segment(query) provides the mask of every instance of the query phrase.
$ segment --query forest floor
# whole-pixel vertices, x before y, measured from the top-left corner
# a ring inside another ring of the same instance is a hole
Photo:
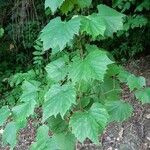
[[[147,105],[141,106],[141,104],[137,101],[132,93],[130,93],[127,87],[124,87],[124,91],[122,95],[124,100],[127,101],[132,104],[132,105],[134,109],[134,113],[132,117],[129,120],[119,124],[117,123],[113,123],[109,125],[100,140],[102,141],[102,146],[97,146],[93,144],[88,140],[83,144],[78,143],[77,145],[77,149],[75,150],[150,150],[150,105]],[[34,119],[29,119],[27,128],[23,129],[19,134],[19,141],[15,149],[16,150],[28,150],[30,145],[34,141],[35,135],[36,127],[38,123],[38,120]],[[129,71],[137,75],[141,75],[145,77],[147,80],[147,86],[150,86],[150,56],[146,56],[148,57],[141,57],[140,59],[136,60],[129,61],[125,66]],[[1,147],[0,145],[0,150],[9,150],[9,147]]]

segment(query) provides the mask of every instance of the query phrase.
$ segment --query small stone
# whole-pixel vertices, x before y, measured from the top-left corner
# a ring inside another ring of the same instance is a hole
[[[3,134],[4,130],[2,129],[0,129],[0,134]]]
[[[112,150],[112,147],[110,147],[106,150]]]
[[[107,137],[106,138],[107,141],[111,141],[111,139],[109,136]]]
[[[148,119],[150,119],[150,114],[147,114],[146,117]]]
[[[150,141],[150,137],[146,137],[147,140]]]

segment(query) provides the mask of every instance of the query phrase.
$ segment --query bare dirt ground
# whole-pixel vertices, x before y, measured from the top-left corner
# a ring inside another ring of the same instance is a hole
[[[76,150],[150,150],[150,105],[145,105],[143,106],[137,101],[132,93],[130,93],[127,87],[124,87],[123,97],[125,101],[127,101],[131,103],[134,108],[134,113],[132,117],[129,120],[119,124],[117,123],[113,123],[109,125],[101,138],[102,144],[98,146],[97,146],[93,144],[88,140],[83,144],[78,143],[77,146]],[[125,65],[128,70],[133,73],[137,75],[141,75],[145,77],[147,80],[147,86],[150,86],[150,56],[148,56],[143,58],[143,57],[138,60],[130,61]],[[37,124],[37,120],[30,119],[28,123],[28,126],[20,132],[19,137],[19,141],[15,149],[16,150],[28,150],[30,145],[34,141],[36,128]],[[0,150],[9,150],[9,147],[1,147],[0,145]]]

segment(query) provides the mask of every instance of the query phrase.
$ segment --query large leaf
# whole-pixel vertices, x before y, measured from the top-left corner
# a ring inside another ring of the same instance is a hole
[[[2,124],[5,123],[6,120],[9,116],[11,114],[9,109],[8,106],[3,106],[0,110],[0,126],[4,125]]]
[[[105,103],[105,105],[111,117],[111,120],[109,121],[119,121],[117,122],[123,121],[129,118],[130,117],[131,117],[133,109],[131,105],[128,103],[126,103],[122,101],[118,100],[119,101],[109,101]]]
[[[45,10],[47,7],[51,7],[50,8],[53,13],[58,9],[56,8],[61,8],[59,7],[63,4],[64,0],[45,0]]]
[[[11,148],[13,149],[15,146],[17,142],[16,137],[17,139],[16,135],[17,137],[17,128],[15,122],[11,122],[7,124],[4,131],[3,135],[2,139],[3,137],[3,142],[6,144],[10,144]]]
[[[143,103],[141,104],[150,103],[150,88],[146,88],[144,89],[143,89],[135,91],[136,98],[140,101]]]
[[[36,142],[34,142],[31,146],[30,150],[38,150],[36,149],[40,150],[44,150],[48,148],[47,145],[47,141],[48,143],[49,135],[48,137],[49,130],[48,126],[44,125],[42,126],[40,126],[37,131]]]
[[[106,30],[105,24],[102,20],[101,22],[101,17],[100,19],[99,15],[95,14],[93,14],[89,16],[82,17],[81,22],[81,31],[84,32],[85,32],[90,35],[94,38],[95,38],[99,35],[100,35],[104,36],[105,28]]]
[[[58,17],[56,18],[51,20],[44,28],[41,32],[40,37],[39,37],[43,43],[44,50],[48,50],[48,49],[52,48],[54,54],[55,52],[61,51],[65,48],[66,44],[72,40],[75,34],[78,34],[80,25],[80,19],[77,17],[73,18],[67,22],[66,21],[62,22],[60,17]]]
[[[72,134],[68,132],[69,133],[66,133],[54,134],[52,138],[53,138],[57,146],[57,148],[58,146],[60,150],[74,150],[76,142],[76,139],[73,134]]]
[[[9,83],[10,81],[10,86],[13,87],[13,86],[17,86],[25,80],[28,80],[26,81],[35,79],[35,77],[36,75],[34,70],[29,70],[28,72],[24,73],[17,73],[11,77]]]
[[[55,84],[57,85],[53,85],[46,94],[45,97],[45,102],[43,108],[43,121],[44,121],[48,118],[53,115],[56,117],[58,113],[59,114],[60,114],[62,118],[63,116],[64,118],[64,116],[69,109],[71,108],[72,104],[75,104],[76,102],[76,93],[74,88],[70,85],[62,85],[62,86]]]
[[[116,31],[124,29],[123,28],[123,17],[124,15],[109,7],[105,5],[102,5],[102,4],[98,6],[98,8],[99,16],[101,17],[101,21],[103,21],[105,23],[106,27],[105,35],[108,36],[112,36],[114,32],[118,32]]]
[[[118,75],[118,79],[121,81],[119,82],[127,82],[128,78],[131,74],[127,71],[122,68],[121,67]]]
[[[132,74],[132,75],[129,76],[127,80],[127,84],[132,92],[134,89],[140,89],[144,87],[145,85],[146,87],[146,82],[144,77],[136,77],[136,76]]]
[[[53,80],[55,81],[59,81],[64,79],[66,75],[67,71],[66,63],[64,58],[60,58],[50,63],[46,66],[46,70],[48,74],[48,77]]]
[[[98,143],[99,142],[99,138],[98,137],[100,133],[101,132],[102,132],[107,123],[108,115],[108,114],[106,110],[102,105],[98,103],[94,103],[90,109],[89,111],[85,112],[75,112],[72,116],[69,123],[71,128],[72,128],[72,133],[76,136],[78,140],[82,142],[87,138],[91,139],[94,143]]]
[[[100,98],[101,102],[103,99],[103,101],[114,100],[118,100],[118,98],[120,99],[121,94],[122,90],[118,81],[117,79],[116,81],[116,79],[109,76],[105,76],[104,80],[105,81],[100,84],[99,83],[97,88],[97,86],[94,87],[93,85],[94,91],[92,92],[97,91],[98,93],[99,95],[100,93]]]
[[[50,150],[48,149],[55,150],[74,150],[75,145],[76,141],[76,138],[72,134],[68,132],[68,133],[63,132],[58,134],[54,134],[51,138],[48,136],[48,132],[49,130],[47,126],[45,125],[44,125],[40,127],[39,128],[37,132],[36,142],[34,142],[31,146],[30,150]]]
[[[105,75],[107,69],[107,65],[113,63],[107,56],[106,52],[96,49],[96,51],[94,45],[93,47],[93,51],[90,52],[85,59],[79,59],[81,58],[74,59],[69,72],[69,76],[72,80],[74,82],[84,80],[84,81],[88,81],[92,79],[96,79],[102,81],[104,79],[104,75]]]
[[[36,81],[24,81],[22,87],[23,92],[21,96],[20,97],[22,103],[23,101],[23,103],[17,106],[13,107],[12,111],[13,111],[14,116],[17,123],[22,124],[22,122],[24,127],[25,124],[23,123],[26,123],[26,118],[30,116],[31,115],[33,115],[34,111],[34,109],[38,101],[38,95],[40,94],[38,94],[40,83]]]
[[[34,109],[36,105],[36,103],[33,99],[32,101],[26,102],[12,108],[14,109],[12,109],[15,119],[15,121],[18,123],[25,123],[26,122],[26,118],[29,117],[29,116],[34,114]]]
[[[23,92],[20,98],[22,102],[26,102],[34,100],[34,101],[38,101],[38,94],[40,83],[41,82],[35,81],[24,81],[22,85],[22,90]]]

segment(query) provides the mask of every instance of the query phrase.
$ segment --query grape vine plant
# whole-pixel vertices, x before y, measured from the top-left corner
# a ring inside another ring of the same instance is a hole
[[[122,100],[121,96],[122,90],[121,85],[125,84],[129,87],[130,91],[134,93],[136,98],[143,104],[150,103],[150,88],[146,87],[146,82],[144,77],[138,77],[130,73],[116,63],[111,55],[105,50],[97,46],[97,39],[102,39],[112,37],[118,30],[122,30],[123,26],[123,21],[124,15],[105,5],[92,2],[92,0],[45,0],[45,9],[51,10],[51,19],[49,22],[40,33],[35,48],[37,51],[34,52],[35,58],[40,57],[40,63],[38,67],[25,73],[19,73],[13,76],[10,81],[10,85],[14,88],[21,88],[22,92],[19,97],[18,103],[14,107],[4,106],[0,109],[0,124],[5,126],[2,138],[4,144],[9,144],[12,150],[17,143],[17,139],[18,131],[27,126],[27,120],[30,116],[34,116],[37,108],[41,109],[42,114],[38,126],[36,138],[30,149],[33,150],[74,150],[77,141],[83,142],[88,137],[94,144],[99,144],[100,137],[108,124],[114,121],[119,122],[123,121],[132,116],[133,107],[129,103]],[[44,60],[44,53],[48,53],[50,62],[45,67],[45,69],[40,68],[42,56]],[[93,5],[96,5],[97,10],[92,10]],[[5,124],[7,119],[9,120],[7,124]]]

